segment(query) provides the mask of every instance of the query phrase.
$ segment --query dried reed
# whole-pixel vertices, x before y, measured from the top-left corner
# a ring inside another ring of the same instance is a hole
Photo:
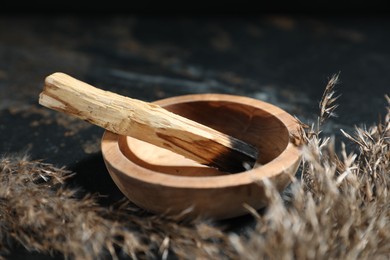
[[[247,207],[256,219],[256,227],[243,235],[229,232],[209,221],[180,222],[175,219],[150,215],[125,201],[121,201],[109,208],[100,206],[96,197],[86,193],[80,198],[80,191],[66,187],[66,181],[74,174],[63,168],[57,168],[41,161],[33,161],[25,157],[8,156],[0,159],[0,254],[4,259],[15,243],[29,250],[50,254],[58,253],[72,259],[97,259],[129,257],[133,259],[168,259],[171,255],[181,259],[366,259],[386,259],[390,257],[390,207],[389,198],[390,174],[390,108],[383,121],[367,129],[356,128],[355,133],[344,133],[346,140],[355,144],[359,153],[348,153],[344,145],[336,152],[334,139],[322,136],[321,125],[335,114],[336,102],[334,87],[337,82],[338,74],[330,79],[321,100],[318,121],[301,132],[303,159],[300,179],[294,179],[288,194],[279,194],[269,181],[264,181],[270,202],[265,212],[261,214]]]

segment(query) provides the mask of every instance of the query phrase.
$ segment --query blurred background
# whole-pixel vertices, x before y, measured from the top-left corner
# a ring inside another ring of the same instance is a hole
[[[106,1],[96,1],[94,2],[70,0],[66,1],[48,2],[41,0],[33,1],[22,3],[15,1],[9,1],[2,3],[1,13],[47,13],[51,12],[60,13],[84,13],[105,14],[109,13],[120,14],[151,14],[155,15],[160,14],[190,15],[217,14],[241,15],[256,14],[285,13],[296,14],[298,13],[330,15],[335,14],[345,15],[354,14],[364,15],[371,14],[386,14],[390,9],[384,0],[374,0],[370,1],[358,0],[343,0],[339,1],[333,0],[315,0],[311,1],[305,0],[288,1],[284,0],[262,1],[251,1],[247,0],[235,1],[231,0],[219,1],[207,1],[203,0],[195,1],[157,1],[153,0],[135,1],[122,1],[118,0]]]

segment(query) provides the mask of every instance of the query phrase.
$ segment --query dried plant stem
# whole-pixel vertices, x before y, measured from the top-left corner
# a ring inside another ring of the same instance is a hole
[[[154,254],[166,256],[173,250],[178,257],[187,258],[187,254],[200,256],[206,258],[232,254],[231,250],[222,249],[227,247],[227,239],[220,230],[205,222],[180,223],[172,219],[167,219],[150,215],[126,202],[122,202],[109,208],[99,206],[95,197],[88,194],[81,199],[77,199],[77,191],[65,188],[63,184],[71,176],[71,172],[37,161],[29,161],[28,158],[5,157],[0,160],[1,179],[0,184],[0,211],[1,221],[0,254],[5,255],[9,246],[6,241],[16,241],[28,250],[49,253],[57,252],[74,259],[97,259],[109,255],[115,259],[120,255],[127,255],[133,258],[152,258]]]
[[[233,235],[230,241],[243,259],[387,259],[390,255],[390,209],[389,205],[390,171],[390,111],[387,107],[388,112],[385,117],[385,121],[367,129],[356,128],[356,132],[354,136],[344,132],[345,136],[357,145],[360,152],[356,154],[348,154],[343,144],[340,152],[342,156],[340,160],[336,155],[332,139],[320,139],[318,135],[320,128],[315,135],[310,129],[305,135],[307,142],[303,149],[304,163],[302,169],[302,181],[295,181],[291,188],[291,195],[286,207],[286,201],[282,201],[280,195],[274,187],[270,186],[267,193],[270,200],[270,205],[266,213],[261,216],[256,215],[258,223],[255,229],[247,239]],[[320,107],[321,111],[318,125],[322,125],[325,119],[334,113],[335,106],[332,89],[336,81],[333,77],[325,91]]]
[[[336,85],[339,81],[339,73],[333,75],[328,82],[326,86],[319,104],[320,113],[318,119],[318,132],[320,131],[320,127],[325,121],[331,117],[333,117],[337,116],[335,112],[335,111],[338,106],[335,102],[341,96],[335,96],[335,92],[336,93],[334,89]]]
[[[337,157],[333,138],[319,137],[320,127],[333,114],[336,107],[333,88],[338,77],[333,77],[326,88],[321,102],[317,133],[312,126],[301,132],[304,140],[302,174],[301,180],[294,180],[288,197],[282,197],[270,182],[265,181],[269,204],[264,214],[248,209],[256,219],[256,227],[245,234],[229,233],[204,220],[187,223],[148,214],[124,201],[107,208],[99,206],[93,196],[87,194],[80,199],[76,190],[67,189],[64,185],[72,173],[45,163],[18,157],[3,157],[0,162],[0,254],[5,258],[12,246],[9,241],[16,242],[29,250],[50,254],[56,252],[73,259],[102,259],[109,256],[115,260],[127,255],[134,259],[167,259],[174,254],[179,259],[369,259],[388,259],[390,255],[390,116],[390,99],[386,97],[389,102],[384,120],[368,128],[356,128],[355,133],[343,132],[346,138],[357,146],[357,153],[348,153],[343,144]]]

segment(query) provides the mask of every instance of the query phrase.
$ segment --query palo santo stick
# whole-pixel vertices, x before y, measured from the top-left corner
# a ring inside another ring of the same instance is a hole
[[[155,104],[123,96],[99,89],[63,73],[55,73],[46,77],[44,88],[39,97],[40,104],[51,109],[72,115],[117,134],[132,137],[172,151],[205,165],[211,166],[227,172],[237,172],[245,170],[246,165],[254,166],[257,156],[257,150],[251,145],[206,126],[173,113]]]

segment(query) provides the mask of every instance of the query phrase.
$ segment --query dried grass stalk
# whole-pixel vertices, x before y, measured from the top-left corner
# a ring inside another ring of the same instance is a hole
[[[227,238],[221,231],[206,222],[192,223],[181,223],[172,219],[168,219],[148,214],[124,201],[110,208],[102,207],[98,205],[96,197],[88,194],[80,199],[77,190],[67,188],[63,185],[72,174],[68,170],[56,168],[43,162],[27,160],[29,158],[5,157],[0,160],[0,214],[1,218],[0,227],[0,253],[5,256],[12,241],[24,246],[27,250],[53,254],[58,252],[72,259],[100,259],[109,256],[115,259],[125,255],[130,256],[134,259],[151,259],[158,255],[165,259],[174,252],[179,257],[185,259],[189,256],[196,255],[203,258],[213,258],[217,256],[228,256],[232,254],[231,250],[225,250],[229,248]]]
[[[333,115],[336,107],[333,87],[337,81],[338,74],[330,80],[320,104],[318,123],[302,130],[304,162],[301,166],[301,178],[294,180],[288,193],[281,194],[265,179],[266,192],[271,202],[263,215],[247,207],[256,219],[257,226],[244,234],[230,233],[206,220],[197,220],[190,223],[148,214],[124,201],[109,208],[99,206],[95,197],[89,194],[80,197],[80,192],[66,187],[66,181],[73,175],[69,171],[38,161],[32,161],[25,157],[3,157],[0,162],[0,254],[5,257],[15,241],[29,250],[52,254],[58,252],[71,259],[102,259],[108,257],[115,259],[125,256],[135,259],[166,259],[174,255],[180,259],[367,259],[388,259],[390,255],[390,205],[389,201],[390,171],[390,111],[389,107],[383,122],[366,129],[356,128],[355,133],[344,133],[346,139],[357,146],[357,154],[347,152],[344,145],[336,152],[333,138],[321,137],[321,125]]]
[[[340,152],[342,158],[338,158],[334,146],[334,140],[327,138],[321,139],[319,131],[308,130],[305,137],[307,142],[303,149],[304,162],[302,166],[302,178],[293,182],[290,193],[288,197],[282,197],[270,183],[266,182],[268,187],[267,194],[271,202],[264,215],[257,215],[257,225],[247,239],[233,234],[229,237],[233,246],[237,251],[241,259],[388,259],[390,255],[390,206],[389,202],[390,174],[390,113],[387,107],[388,112],[384,121],[367,129],[356,128],[355,136],[344,132],[346,137],[357,145],[360,152],[356,154],[348,154],[343,144]],[[322,124],[333,112],[334,104],[333,92],[328,87],[323,100],[332,101],[325,105],[321,105],[321,111],[318,122]]]
[[[336,91],[335,93],[334,89],[335,87],[339,82],[339,74],[336,74],[332,76],[328,82],[327,86],[326,86],[321,99],[319,103],[320,114],[319,117],[319,126],[323,124],[328,118],[337,116],[335,112],[335,111],[338,106],[337,102],[335,104],[336,101],[340,96],[341,95],[335,96]]]

